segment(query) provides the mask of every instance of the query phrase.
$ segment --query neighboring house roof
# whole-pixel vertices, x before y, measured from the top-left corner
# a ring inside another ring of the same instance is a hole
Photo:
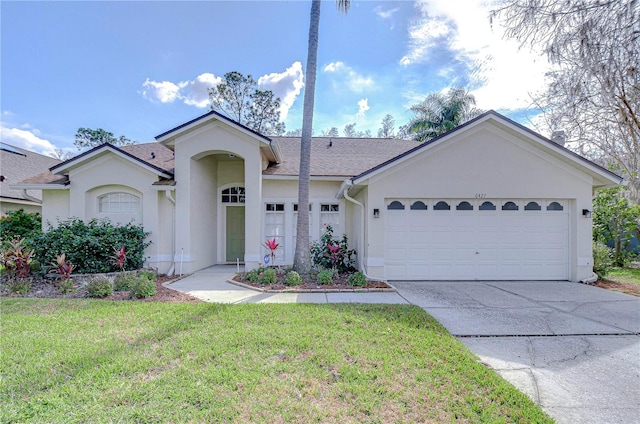
[[[313,137],[311,145],[311,176],[318,176],[351,177],[359,174],[379,164],[389,160],[415,147],[417,143],[413,141],[393,139],[324,137]],[[272,164],[264,171],[262,175],[281,176],[297,176],[299,172],[300,150],[300,137],[272,137],[279,144],[283,155],[282,163]]]
[[[17,147],[8,145],[5,143],[0,143],[0,181],[0,198],[5,201],[9,201],[12,199],[31,202],[32,200],[23,195],[22,190],[10,188],[12,185],[46,171],[47,169],[60,163],[60,160]],[[42,198],[41,191],[37,190],[33,191],[29,191],[28,195],[38,200]]]
[[[568,164],[581,169],[591,175],[594,179],[594,187],[599,188],[611,187],[622,183],[623,178],[618,175],[583,157],[561,145],[494,111],[490,110],[471,120],[464,123],[450,131],[423,143],[399,155],[366,170],[352,178],[351,183],[356,184],[377,173],[381,172],[400,161],[413,156],[421,151],[426,150],[478,125],[483,122],[490,121],[522,139],[534,144]]]

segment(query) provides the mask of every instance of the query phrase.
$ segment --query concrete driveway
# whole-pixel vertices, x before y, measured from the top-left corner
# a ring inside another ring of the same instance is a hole
[[[425,309],[457,337],[486,364],[528,395],[559,423],[640,423],[640,298],[577,283],[563,282],[394,282],[393,284],[406,300]]]

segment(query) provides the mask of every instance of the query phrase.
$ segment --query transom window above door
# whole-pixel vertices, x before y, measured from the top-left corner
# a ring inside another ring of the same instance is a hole
[[[222,191],[221,195],[221,199],[222,203],[245,203],[245,187],[231,187]]]

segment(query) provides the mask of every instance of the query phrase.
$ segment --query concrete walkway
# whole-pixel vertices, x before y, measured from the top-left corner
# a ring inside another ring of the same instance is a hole
[[[262,293],[228,283],[236,270],[235,266],[215,266],[195,273],[168,286],[210,302],[231,303],[362,303],[412,304],[422,308],[440,322],[487,365],[536,402],[559,423],[640,423],[640,298],[577,283],[563,282],[393,282],[398,293]]]
[[[357,292],[323,293],[264,293],[227,282],[235,275],[237,270],[236,266],[224,266],[210,267],[192,274],[167,286],[196,297],[208,302],[238,304],[247,303],[368,303],[391,304],[405,304],[410,303],[396,292]]]

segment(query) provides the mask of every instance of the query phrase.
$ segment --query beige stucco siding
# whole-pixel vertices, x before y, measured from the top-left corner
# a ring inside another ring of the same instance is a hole
[[[221,234],[225,224],[218,200],[220,187],[237,183],[245,186],[247,195],[245,201],[245,262],[249,268],[257,266],[261,256],[261,223],[262,185],[261,170],[263,161],[259,143],[256,139],[220,123],[214,122],[177,136],[175,141],[176,219],[175,249],[177,261],[182,261],[182,272],[190,272],[225,261],[224,254],[225,241]],[[227,163],[215,159],[216,155],[229,155],[230,153],[242,161]]]
[[[70,194],[69,190],[43,190],[42,193],[43,197],[42,216],[43,229],[47,229],[47,222],[56,227],[58,220],[63,220],[70,217]]]
[[[393,167],[370,178],[368,182],[367,202],[369,210],[380,209],[381,219],[375,220],[367,214],[369,224],[367,232],[369,248],[368,255],[371,272],[379,277],[383,276],[384,238],[385,231],[383,218],[386,211],[386,199],[394,198],[457,199],[471,199],[481,196],[492,199],[568,199],[570,203],[570,245],[571,279],[576,280],[587,278],[591,272],[591,220],[578,215],[583,208],[591,209],[591,194],[592,178],[524,141],[494,127],[485,128],[470,131],[427,149],[414,156],[398,162]]]

